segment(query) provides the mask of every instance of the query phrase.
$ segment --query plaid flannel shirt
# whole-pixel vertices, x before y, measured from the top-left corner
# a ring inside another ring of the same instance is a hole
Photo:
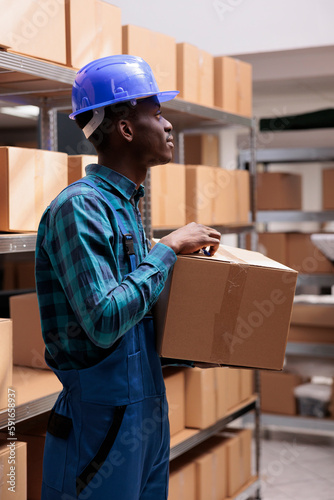
[[[121,336],[142,319],[155,303],[176,260],[174,250],[158,242],[149,252],[138,206],[139,200],[144,194],[143,185],[136,191],[136,185],[129,179],[106,167],[96,164],[86,167],[86,174],[101,190],[117,211],[125,227],[132,233],[137,261],[137,270],[130,272],[128,259],[124,251],[123,242],[114,215],[102,197],[88,186],[81,183],[69,186],[54,200],[43,214],[38,230],[36,250],[36,283],[40,312],[43,337],[46,345],[46,358],[62,370],[86,368],[93,365],[106,357],[115,347]]]

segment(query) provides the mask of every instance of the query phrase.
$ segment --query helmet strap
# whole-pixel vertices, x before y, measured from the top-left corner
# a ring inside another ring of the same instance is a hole
[[[93,110],[93,116],[91,119],[85,126],[82,130],[86,138],[88,139],[93,132],[97,129],[102,122],[104,118],[105,114],[104,108],[102,106],[101,108],[97,108]]]

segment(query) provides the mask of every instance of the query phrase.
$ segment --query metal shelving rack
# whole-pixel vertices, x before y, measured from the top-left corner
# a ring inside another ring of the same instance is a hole
[[[71,87],[76,74],[75,70],[63,66],[0,50],[0,99],[17,105],[28,104],[36,105],[40,108],[41,144],[43,149],[57,150],[57,110],[70,109],[70,99]],[[184,133],[193,129],[232,127],[247,127],[250,131],[253,152],[255,141],[255,124],[254,120],[225,112],[217,108],[210,108],[178,99],[163,104],[164,116],[173,123],[176,148],[176,161],[182,163],[184,159]],[[260,499],[259,463],[260,457],[260,413],[259,394],[252,400],[211,427],[200,432],[193,438],[172,448],[171,459],[202,442],[210,436],[221,430],[230,422],[251,411],[255,411],[256,467],[257,478],[253,480],[236,496],[235,500],[250,498]],[[0,254],[16,252],[30,252],[35,250],[36,234],[0,234]],[[17,416],[20,421],[51,410],[58,394],[58,392],[17,407]],[[150,181],[149,175],[146,184],[146,203],[143,210],[144,227],[149,238],[153,235],[150,213]],[[221,232],[238,234],[255,229],[252,222],[244,226],[220,227]],[[255,171],[254,151],[250,161],[251,184],[254,188],[253,178]],[[7,411],[0,412],[0,428],[6,427]],[[255,221],[253,203],[252,203],[252,221]],[[254,201],[254,193],[251,189],[251,200]],[[5,75],[5,83],[1,81],[1,75]],[[154,231],[156,237],[162,234],[158,231]],[[22,82],[22,74],[26,75]],[[256,389],[258,392],[258,376]]]
[[[326,162],[334,161],[334,148],[289,148],[285,149],[270,149],[256,150],[255,155],[255,166],[254,171],[256,176],[256,164],[261,163],[266,167],[270,164]],[[263,414],[261,418],[262,429],[301,431],[305,431],[309,433],[330,435],[334,436],[334,421],[296,416],[287,417],[283,415]],[[256,211],[256,222],[266,224],[272,222],[316,222],[320,223],[334,221],[334,211],[330,210],[313,212],[301,211]],[[334,345],[298,342],[288,342],[286,349],[287,356],[309,357],[313,359],[334,359]],[[297,286],[315,285],[321,287],[330,287],[334,285],[334,273],[332,274],[299,274]],[[239,168],[247,168],[250,164],[254,153],[250,150],[240,151],[239,158]]]

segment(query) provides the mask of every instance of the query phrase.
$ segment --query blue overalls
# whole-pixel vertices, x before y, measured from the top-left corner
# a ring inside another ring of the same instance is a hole
[[[56,402],[50,416],[45,444],[43,470],[42,500],[166,500],[168,495],[169,447],[170,440],[167,404],[160,360],[155,348],[155,340],[152,316],[147,316],[120,338],[117,348],[106,358],[94,366],[79,370],[59,370],[49,365],[64,386]],[[124,227],[115,210],[97,187],[85,179],[77,182],[84,182],[100,192],[115,214],[129,257],[131,272],[135,270],[136,264],[131,235]]]

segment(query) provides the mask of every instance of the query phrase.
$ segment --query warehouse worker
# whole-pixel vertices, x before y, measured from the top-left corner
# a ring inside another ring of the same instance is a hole
[[[104,58],[88,64],[77,73],[72,94],[73,117],[96,148],[98,155],[98,164],[88,165],[84,178],[61,192],[44,213],[38,231],[36,254],[36,280],[43,335],[46,346],[46,361],[64,385],[50,416],[44,454],[42,500],[90,499],[95,500],[167,500],[169,456],[169,429],[165,391],[160,360],[156,352],[151,309],[157,299],[176,260],[176,254],[195,252],[206,246],[212,254],[218,249],[221,234],[208,227],[192,223],[171,233],[150,249],[145,236],[138,207],[139,200],[144,194],[143,182],[150,167],[171,161],[173,147],[172,126],[161,114],[160,103],[175,98],[177,91],[160,92],[149,65],[140,58],[123,55]]]

